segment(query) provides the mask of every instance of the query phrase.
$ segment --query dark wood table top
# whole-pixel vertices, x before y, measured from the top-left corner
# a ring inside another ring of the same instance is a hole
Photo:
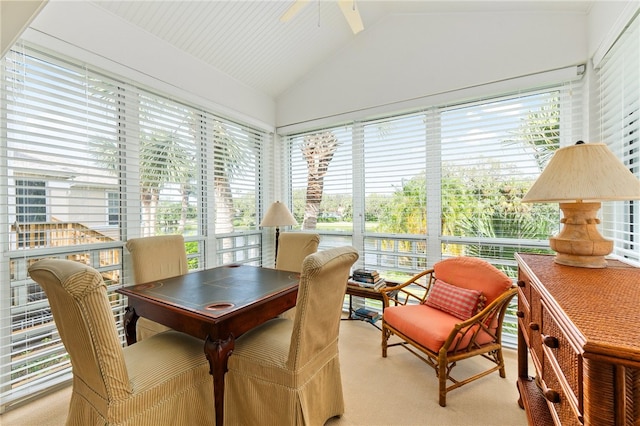
[[[117,291],[124,295],[147,299],[203,315],[214,319],[246,307],[259,301],[296,288],[299,281],[299,274],[279,270],[242,265],[230,265],[200,271],[196,271],[183,275],[151,282],[122,288]]]

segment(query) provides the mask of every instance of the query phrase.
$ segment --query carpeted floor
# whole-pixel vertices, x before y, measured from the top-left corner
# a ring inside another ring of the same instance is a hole
[[[434,370],[406,350],[399,348],[391,348],[386,359],[381,357],[380,342],[380,331],[369,324],[359,321],[342,321],[340,336],[340,352],[346,412],[342,417],[329,420],[326,426],[366,425],[370,426],[383,425],[492,426],[527,426],[526,413],[517,405],[518,395],[516,387],[517,370],[516,351],[506,349],[507,378],[502,380],[497,372],[450,392],[447,397],[447,407],[438,406],[437,382]],[[69,386],[31,403],[8,412],[0,416],[0,426],[59,426],[64,425],[70,391]],[[479,359],[460,362],[453,371],[463,373],[472,371],[480,366],[488,365],[488,361]]]

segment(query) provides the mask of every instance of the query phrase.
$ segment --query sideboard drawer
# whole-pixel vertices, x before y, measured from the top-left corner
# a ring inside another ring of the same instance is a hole
[[[554,369],[548,367],[548,363],[544,363],[546,367],[543,371],[543,387],[542,391],[552,412],[552,416],[556,425],[569,426],[582,426],[582,424],[575,415],[572,405],[566,395]]]
[[[559,377],[560,382],[566,389],[566,397],[573,408],[577,417],[582,418],[583,414],[581,405],[583,376],[582,365],[582,357],[574,347],[549,311],[544,301],[542,301],[542,311],[543,319],[542,338],[545,355],[544,369],[551,368],[555,370],[555,374]]]
[[[527,328],[530,338],[530,349],[532,360],[537,371],[541,371],[543,367],[543,361],[544,361],[542,349],[542,340],[541,335],[543,323],[540,293],[534,289],[531,289],[531,304],[530,321]]]

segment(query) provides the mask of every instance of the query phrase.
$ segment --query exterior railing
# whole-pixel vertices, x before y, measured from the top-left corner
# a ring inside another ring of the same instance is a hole
[[[49,222],[29,223],[13,223],[11,230],[15,237],[12,241],[11,250],[67,246],[72,246],[84,244],[90,244],[102,242],[109,242],[117,240],[117,235],[109,235],[109,231],[100,231],[90,228],[83,224],[75,222],[66,222],[53,221]]]

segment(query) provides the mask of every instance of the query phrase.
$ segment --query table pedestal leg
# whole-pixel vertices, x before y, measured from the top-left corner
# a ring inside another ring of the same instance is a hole
[[[136,324],[139,317],[133,308],[127,307],[126,312],[123,319],[123,327],[124,327],[127,344],[129,346],[137,342],[136,329]]]
[[[205,353],[210,365],[210,373],[213,377],[214,393],[214,402],[216,422],[216,426],[223,426],[224,392],[224,376],[228,369],[227,366],[228,358],[232,353],[235,346],[235,340],[232,334],[225,340],[218,339],[212,340],[208,335],[205,344]]]

